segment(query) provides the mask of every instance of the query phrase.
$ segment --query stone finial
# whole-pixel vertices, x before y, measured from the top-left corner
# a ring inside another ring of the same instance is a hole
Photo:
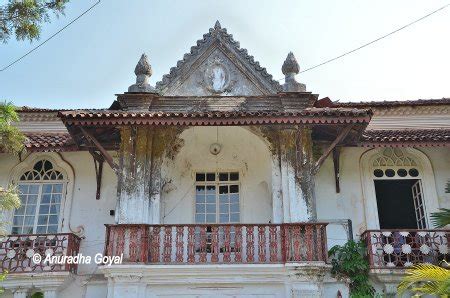
[[[142,55],[135,68],[136,82],[136,83],[132,85],[128,88],[128,92],[152,93],[156,92],[155,88],[149,85],[148,80],[152,74],[152,69],[147,56],[144,52]]]
[[[214,29],[218,30],[216,29],[221,29],[221,25],[219,21],[217,19],[214,26]]]
[[[282,73],[285,75],[287,75],[291,73],[298,74],[300,70],[299,64],[298,63],[293,53],[291,52],[289,52],[287,57],[282,66]]]
[[[295,78],[296,74],[298,74],[300,70],[300,67],[293,53],[291,52],[290,51],[282,66],[282,71],[285,76],[285,83],[283,86],[283,91],[288,92],[305,92],[306,90],[306,85],[301,83],[297,82]]]

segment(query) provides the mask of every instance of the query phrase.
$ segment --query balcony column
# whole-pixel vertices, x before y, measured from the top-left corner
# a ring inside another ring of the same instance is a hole
[[[283,197],[282,182],[281,177],[282,179],[281,166],[281,160],[279,155],[280,151],[276,149],[275,153],[272,157],[272,223],[283,223]]]
[[[57,288],[53,287],[48,287],[50,288],[43,288],[42,291],[44,295],[44,298],[56,298],[57,296]]]
[[[29,293],[29,289],[27,288],[20,288],[12,290],[13,294],[13,297],[16,298],[26,298],[27,296],[28,291]]]
[[[146,297],[146,290],[147,284],[141,280],[143,275],[131,272],[112,274],[107,274],[108,281],[107,292],[107,298],[116,298],[120,297],[135,298],[142,298]]]
[[[309,298],[310,297],[323,297],[324,292],[323,285],[325,275],[329,269],[323,265],[303,264],[294,264],[287,264],[286,267],[288,277],[285,285],[286,297],[298,298],[303,297]]]
[[[316,218],[315,194],[314,193],[315,182],[314,175],[312,171],[314,164],[312,145],[311,131],[307,126],[299,126],[281,130],[280,135],[281,163],[281,167],[283,202],[284,222],[297,222],[310,221]]]
[[[160,163],[154,153],[154,132],[151,128],[143,127],[123,127],[121,130],[121,140],[118,189],[118,205],[117,220],[119,224],[134,223],[136,224],[141,223],[146,224],[159,223],[160,201]]]

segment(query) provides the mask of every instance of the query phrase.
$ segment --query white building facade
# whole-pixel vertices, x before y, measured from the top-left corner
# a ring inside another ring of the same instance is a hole
[[[391,102],[338,103],[306,91],[306,87],[294,79],[300,68],[293,55],[289,54],[282,68],[286,78],[284,85],[279,84],[217,23],[154,88],[147,83],[152,69],[144,54],[135,69],[137,81],[106,110],[56,110],[23,108],[19,113],[21,121],[17,125],[27,136],[26,150],[18,156],[0,154],[0,186],[18,185],[23,207],[2,215],[10,234],[2,239],[0,249],[0,269],[10,271],[3,284],[5,297],[27,297],[39,291],[48,297],[346,297],[349,293],[348,282],[331,276],[327,250],[354,238],[366,241],[372,283],[378,292],[392,295],[406,267],[419,262],[437,262],[449,259],[448,230],[433,229],[430,214],[442,208],[450,208],[450,99]],[[46,263],[46,256],[91,256],[90,264]],[[96,264],[94,257],[98,255],[121,256],[121,264]],[[37,263],[33,256],[37,254],[43,258]]]

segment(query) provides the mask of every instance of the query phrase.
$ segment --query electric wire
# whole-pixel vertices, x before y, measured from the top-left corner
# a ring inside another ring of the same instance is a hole
[[[425,19],[446,8],[450,5],[450,3],[447,4],[419,18],[397,29],[377,38],[358,47],[335,57],[318,64],[299,72],[300,73],[304,73],[329,63],[337,60],[355,52],[364,48],[379,41],[396,33],[408,27]],[[286,78],[282,78],[278,80],[277,79],[278,82]]]
[[[52,39],[64,30],[82,17],[90,11],[102,1],[100,0],[99,0],[91,6],[86,10],[63,27],[46,39],[35,47],[30,50],[20,57],[13,61],[9,64],[1,69],[0,72],[2,72],[6,70],[23,59],[46,43]]]

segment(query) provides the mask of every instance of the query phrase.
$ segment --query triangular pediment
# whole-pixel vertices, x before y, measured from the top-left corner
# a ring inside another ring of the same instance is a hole
[[[254,60],[253,56],[248,55],[247,50],[240,48],[239,42],[235,41],[230,33],[229,35],[226,29],[221,27],[218,21],[213,29],[212,27],[207,34],[203,35],[203,39],[197,41],[197,45],[192,47],[190,53],[185,54],[183,60],[178,61],[177,66],[172,68],[169,74],[165,75],[162,80],[155,85],[159,93],[166,96],[207,96],[211,95],[224,96],[234,96],[236,95],[247,96],[275,94],[281,90],[281,86],[278,82],[273,80],[271,75],[267,73],[266,69],[260,66],[258,62]]]

